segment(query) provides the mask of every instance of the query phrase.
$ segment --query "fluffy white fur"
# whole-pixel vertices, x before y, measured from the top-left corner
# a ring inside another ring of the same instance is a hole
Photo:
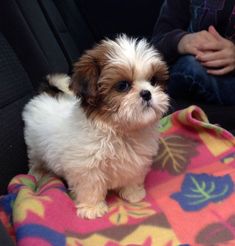
[[[81,105],[81,100],[74,96],[68,88],[70,77],[58,76],[49,78],[51,84],[66,92],[54,98],[45,92],[32,99],[26,106],[23,113],[23,117],[25,124],[25,138],[28,148],[28,152],[31,168],[36,172],[43,168],[65,178],[70,188],[77,197],[77,213],[82,217],[93,219],[102,215],[108,211],[105,199],[108,190],[113,189],[118,191],[121,197],[131,202],[136,202],[141,200],[145,197],[144,182],[145,177],[151,166],[153,156],[158,152],[158,134],[157,127],[160,117],[166,112],[168,104],[168,96],[157,86],[152,86],[147,80],[145,75],[141,76],[141,66],[143,73],[148,73],[148,66],[156,65],[162,63],[157,53],[144,41],[140,43],[134,40],[123,37],[117,41],[105,41],[107,46],[115,47],[107,52],[108,62],[114,66],[117,64],[127,66],[135,66],[135,60],[139,61],[136,68],[138,75],[129,93],[125,94],[120,101],[119,110],[111,115],[111,120],[103,121],[98,118],[90,119]],[[150,90],[152,97],[147,105],[140,96],[140,90]],[[143,58],[146,63],[139,63]]]

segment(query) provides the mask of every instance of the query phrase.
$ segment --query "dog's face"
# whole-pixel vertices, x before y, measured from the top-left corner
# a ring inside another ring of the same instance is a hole
[[[74,74],[72,78],[71,88],[77,96],[81,98],[81,104],[88,118],[100,120],[109,124],[126,129],[134,129],[143,127],[156,121],[165,113],[168,107],[168,97],[163,91],[163,85],[168,76],[168,72],[166,64],[162,61],[160,56],[154,48],[147,44],[145,40],[130,39],[123,35],[114,40],[104,40],[93,49],[87,51],[74,66]]]

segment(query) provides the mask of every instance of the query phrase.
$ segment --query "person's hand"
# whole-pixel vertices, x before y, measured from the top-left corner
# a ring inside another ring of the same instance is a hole
[[[202,65],[206,67],[209,74],[216,75],[224,75],[231,72],[235,70],[235,46],[232,41],[222,37],[216,30],[213,26],[209,26],[208,32],[216,39],[216,42],[207,42],[203,44],[200,46],[200,50],[196,56],[199,62],[200,61]]]
[[[217,41],[216,38],[209,32],[204,30],[199,32],[187,34],[181,38],[181,39],[178,44],[178,52],[183,55],[184,54],[186,54],[197,55],[201,49],[201,47],[205,44],[209,43],[213,43]]]

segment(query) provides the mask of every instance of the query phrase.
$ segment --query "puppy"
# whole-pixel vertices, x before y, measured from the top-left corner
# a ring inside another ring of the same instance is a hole
[[[144,179],[151,166],[153,156],[157,155],[159,133],[157,128],[160,119],[168,108],[168,98],[161,86],[168,77],[168,71],[158,52],[143,39],[139,40],[130,38],[122,34],[114,40],[106,39],[84,54],[74,66],[73,74],[71,79],[65,75],[48,76],[50,85],[56,87],[53,94],[46,90],[32,99],[25,107],[23,114],[25,125],[25,140],[28,147],[28,153],[31,169],[35,174],[44,169],[64,178],[67,182],[70,189],[76,195],[77,213],[80,217],[92,219],[103,216],[108,210],[105,200],[108,189],[116,190],[122,198],[130,202],[137,202],[145,198]]]

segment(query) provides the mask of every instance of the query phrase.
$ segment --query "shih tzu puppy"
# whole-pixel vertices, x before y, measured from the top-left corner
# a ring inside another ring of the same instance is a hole
[[[164,81],[169,77],[167,67],[156,50],[143,39],[132,39],[122,34],[114,40],[106,39],[84,54],[74,66],[73,74],[71,78],[65,75],[48,76],[50,88],[33,98],[25,107],[23,114],[25,125],[25,138],[28,149],[28,155],[32,172],[38,175],[42,170],[46,170],[64,178],[67,182],[69,187],[76,197],[77,213],[80,217],[92,219],[104,215],[108,210],[105,199],[108,190],[116,190],[122,198],[130,202],[137,202],[145,198],[144,179],[151,166],[153,156],[157,155],[159,134],[157,127],[160,119],[168,108],[168,97],[163,90]]]

